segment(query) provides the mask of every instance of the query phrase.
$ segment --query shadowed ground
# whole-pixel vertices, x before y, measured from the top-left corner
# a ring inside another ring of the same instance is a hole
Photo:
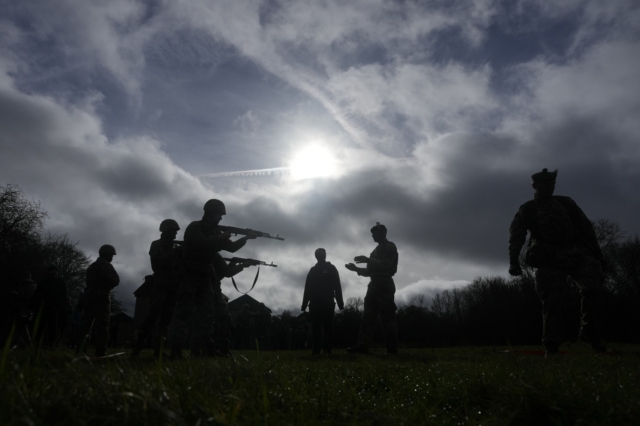
[[[1,365],[0,424],[88,424],[92,425],[201,424],[260,424],[264,425],[313,424],[386,424],[517,425],[563,424],[570,425],[637,424],[640,418],[640,346],[613,346],[614,352],[595,357],[585,344],[573,345],[558,357],[547,359],[539,355],[538,348],[473,348],[404,350],[396,357],[388,358],[380,351],[369,355],[348,355],[340,352],[329,358],[310,358],[306,352],[236,352],[236,359],[190,360],[175,362],[156,362],[146,350],[140,359],[131,361],[125,356],[96,361],[75,358],[67,351],[46,352],[39,357],[28,351],[5,352]]]

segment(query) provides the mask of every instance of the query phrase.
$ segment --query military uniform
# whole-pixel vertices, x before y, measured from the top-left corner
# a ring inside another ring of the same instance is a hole
[[[64,280],[57,276],[48,275],[38,284],[33,296],[32,303],[35,312],[40,315],[40,335],[44,334],[43,345],[50,346],[55,344],[59,338],[61,338],[68,324],[71,311],[70,300],[67,293],[67,286]]]
[[[8,333],[11,327],[15,327],[14,332],[14,341],[21,347],[28,347],[31,343],[31,338],[29,332],[29,323],[31,315],[30,303],[33,295],[36,289],[36,283],[29,278],[22,278],[18,285],[15,287],[11,293],[12,302],[10,307],[11,311],[11,318]]]
[[[344,305],[339,274],[335,266],[328,262],[319,262],[311,268],[306,279],[302,305],[302,311],[309,305],[312,330],[312,353],[319,354],[322,346],[323,346],[326,353],[331,353],[333,330],[333,321],[335,306],[334,297],[337,302],[339,309],[343,309]],[[324,345],[322,343],[322,331],[324,328]]]
[[[602,269],[603,259],[592,224],[583,212],[571,198],[563,196],[553,196],[541,197],[537,196],[520,207],[510,226],[509,253],[511,267],[518,268],[520,252],[526,241],[527,231],[531,234],[525,257],[526,263],[535,269],[536,290],[541,299],[543,310],[543,333],[542,342],[548,351],[555,352],[563,340],[561,313],[562,306],[561,287],[566,285],[567,277],[571,278],[581,297],[581,337],[591,342],[594,349],[604,348],[596,334],[597,318],[597,293],[601,291],[604,278]],[[546,178],[555,182],[555,176]]]
[[[85,339],[84,343],[78,346],[78,351],[86,349],[87,340],[92,329],[95,336],[94,342],[96,349],[96,356],[101,356],[105,354],[109,335],[110,309],[110,296],[111,290],[119,284],[120,280],[118,275],[112,263],[100,256],[95,262],[91,264],[87,270],[86,279],[86,290],[82,299],[82,320],[80,328],[80,336]]]
[[[194,353],[200,353],[204,350],[212,350],[213,344],[213,316],[215,301],[213,284],[217,279],[212,263],[214,257],[217,253],[220,243],[214,228],[202,220],[193,222],[185,229],[183,247],[184,273],[179,282],[171,337],[172,353],[178,354],[191,336],[191,348]]]
[[[134,355],[140,352],[143,342],[151,333],[157,321],[157,338],[162,339],[167,337],[169,325],[171,322],[176,304],[176,295],[178,291],[179,281],[182,269],[182,259],[181,252],[175,248],[173,240],[161,239],[152,242],[149,253],[153,273],[153,285],[150,296],[150,311],[138,329],[138,341],[134,350]],[[159,352],[159,342],[156,342],[156,356]]]
[[[228,354],[231,335],[231,316],[228,307],[228,299],[222,294],[221,285],[221,279],[227,277],[231,277],[232,274],[227,264],[218,252],[215,254],[213,261],[217,279],[213,282],[214,296],[214,344],[216,349],[222,354]],[[220,249],[226,249],[230,248],[231,240],[222,240],[220,244]]]
[[[359,275],[371,278],[364,301],[364,311],[359,333],[358,346],[364,348],[369,347],[372,341],[376,323],[379,317],[381,322],[388,352],[396,352],[398,343],[397,330],[395,315],[397,308],[394,301],[395,285],[392,277],[397,273],[398,255],[396,245],[388,240],[380,243],[371,254],[365,272],[358,272]]]

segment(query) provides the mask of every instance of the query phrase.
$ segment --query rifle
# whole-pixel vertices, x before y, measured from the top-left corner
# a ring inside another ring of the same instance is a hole
[[[232,258],[224,258],[222,259],[228,261],[231,263],[243,263],[247,261],[251,262],[252,267],[258,265],[258,269],[252,285],[249,291],[245,292],[241,292],[238,288],[236,283],[233,277],[231,277],[232,282],[234,287],[239,293],[243,294],[247,294],[252,291],[255,286],[259,276],[260,266],[261,265],[272,267],[278,267],[272,262],[269,264],[263,261],[253,259],[249,259],[234,257]]]
[[[234,258],[224,258],[222,259],[233,263],[241,263],[250,262],[251,266],[255,266],[260,265],[272,267],[277,267],[278,265],[273,264],[273,261],[269,264],[263,261],[252,259],[241,258],[237,257],[232,257]]]
[[[284,241],[284,238],[279,237],[279,233],[274,237],[267,233],[260,231],[250,229],[246,229],[235,227],[218,225],[216,228],[224,232],[228,232],[234,235],[248,235],[249,233],[253,233],[260,237]]]

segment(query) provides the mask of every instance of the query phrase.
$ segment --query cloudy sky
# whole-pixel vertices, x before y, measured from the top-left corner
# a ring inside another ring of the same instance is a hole
[[[258,229],[285,237],[286,242],[258,239],[236,254],[275,262],[279,268],[263,268],[253,296],[275,309],[299,309],[306,272],[315,263],[314,248],[323,247],[340,270],[346,297],[363,296],[368,282],[344,270],[344,264],[374,248],[368,229],[378,221],[385,224],[400,253],[397,299],[463,284],[480,275],[506,275],[508,226],[519,205],[531,197],[530,175],[544,167],[560,169],[557,193],[572,196],[592,219],[608,217],[630,233],[640,233],[640,146],[640,3],[634,0],[494,1],[270,0],[74,1],[0,1],[0,184],[17,184],[48,211],[50,230],[67,234],[94,258],[100,245],[112,243],[119,252],[113,263],[123,279],[117,295],[132,306],[132,293],[150,271],[147,250],[161,220],[174,217],[182,227],[201,217],[203,203],[211,197],[224,200],[228,213],[222,224]],[[254,270],[239,275],[238,284],[248,289]],[[225,292],[235,299],[235,290],[225,281]]]

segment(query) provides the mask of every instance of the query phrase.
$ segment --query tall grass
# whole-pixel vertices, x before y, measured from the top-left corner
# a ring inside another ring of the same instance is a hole
[[[125,356],[96,362],[64,351],[33,352],[14,350],[7,353],[0,391],[0,424],[131,425],[185,424],[328,425],[444,424],[449,425],[640,424],[640,347],[622,346],[615,355],[594,356],[584,345],[568,354],[551,359],[533,355],[495,352],[485,348],[410,350],[391,358],[381,355],[353,356],[341,353],[328,358],[310,358],[306,352],[238,352],[234,359],[192,359],[176,362],[156,362],[144,351],[140,359],[130,360]]]

